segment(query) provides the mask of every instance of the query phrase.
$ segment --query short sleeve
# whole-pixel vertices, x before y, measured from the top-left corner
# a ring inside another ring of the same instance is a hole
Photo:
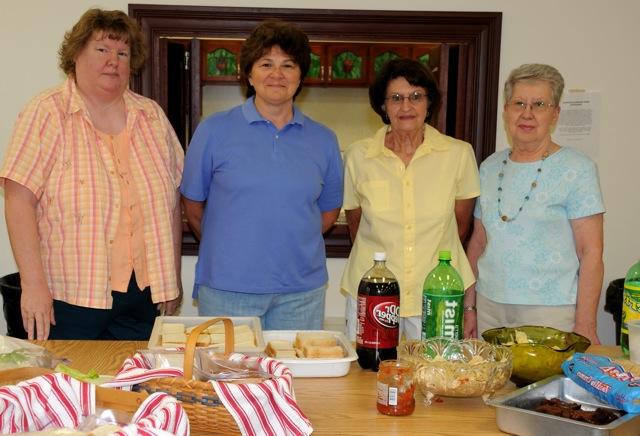
[[[335,134],[331,131],[330,140],[328,146],[328,164],[324,179],[324,186],[321,194],[318,200],[318,205],[321,211],[328,211],[342,207],[343,195],[343,165],[338,142]]]
[[[52,167],[56,160],[56,144],[60,137],[59,129],[56,128],[55,115],[49,112],[41,99],[34,99],[25,107],[16,120],[0,174],[1,180],[10,179],[24,186],[34,193],[37,198],[41,197]]]
[[[462,154],[460,158],[460,162],[458,174],[457,190],[455,196],[456,200],[460,200],[474,198],[480,195],[480,185],[478,169],[474,154],[471,145],[467,143],[463,143]]]
[[[181,194],[187,198],[194,201],[204,201],[208,198],[213,169],[212,149],[214,148],[214,144],[209,144],[211,136],[210,132],[211,128],[211,120],[204,120],[197,128],[187,150],[184,162],[184,168],[180,190]]]
[[[360,207],[360,200],[357,194],[356,189],[357,184],[355,178],[357,173],[355,167],[356,164],[355,159],[355,153],[352,146],[347,149],[345,153],[344,172],[344,189],[343,208],[346,210],[353,210]]]
[[[184,165],[184,150],[172,126],[161,107],[154,102],[158,116],[162,124],[163,131],[165,132],[165,140],[168,148],[167,152],[171,159],[171,169],[173,178],[176,182],[175,188],[179,189],[183,173]]]
[[[567,198],[566,210],[569,219],[576,219],[605,212],[598,176],[596,164],[592,161],[585,158],[585,161],[579,164],[577,169],[578,175],[573,179],[574,186]]]

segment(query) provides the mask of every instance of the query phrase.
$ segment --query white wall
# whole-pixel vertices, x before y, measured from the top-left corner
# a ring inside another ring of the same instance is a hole
[[[597,160],[607,209],[605,221],[605,286],[612,279],[623,276],[626,270],[640,255],[636,247],[640,241],[636,218],[640,213],[635,176],[636,162],[640,162],[640,149],[637,145],[637,104],[640,100],[640,87],[637,76],[640,66],[640,57],[636,56],[640,33],[637,22],[640,17],[640,2],[629,0],[610,2],[595,0],[539,0],[533,3],[517,0],[397,0],[393,2],[374,0],[306,0],[294,2],[290,0],[169,1],[164,0],[137,0],[136,3],[186,4],[220,6],[343,9],[489,11],[501,11],[503,15],[500,82],[504,81],[510,69],[526,62],[540,62],[552,64],[562,72],[569,88],[580,88],[602,92],[601,138]],[[57,67],[56,53],[63,34],[87,8],[94,6],[110,9],[127,10],[128,3],[123,0],[104,1],[70,0],[23,0],[19,2],[0,2],[0,52],[3,58],[0,85],[0,152],[4,153],[13,122],[22,106],[35,94],[45,88],[59,83],[63,78]],[[329,316],[340,315],[343,301],[337,294],[337,286],[344,260],[330,259],[330,283]],[[16,271],[3,221],[0,225],[0,275]],[[599,311],[599,333],[604,342],[612,343],[614,336],[612,316]],[[183,263],[185,289],[193,282],[194,257],[185,257]],[[497,147],[504,148],[507,142],[499,120]],[[187,304],[182,312],[192,313],[193,309]]]

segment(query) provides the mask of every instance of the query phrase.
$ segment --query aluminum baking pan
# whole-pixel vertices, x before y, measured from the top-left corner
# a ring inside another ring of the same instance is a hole
[[[594,425],[570,419],[537,412],[532,410],[541,400],[555,398],[565,401],[578,403],[586,410],[593,410],[598,407],[617,410],[609,405],[600,401],[590,393],[563,375],[555,375],[502,396],[487,400],[487,404],[496,407],[496,419],[499,429],[505,432],[521,436],[538,435],[553,436],[557,435],[568,436],[597,435],[640,436],[640,414],[626,414],[606,425]]]

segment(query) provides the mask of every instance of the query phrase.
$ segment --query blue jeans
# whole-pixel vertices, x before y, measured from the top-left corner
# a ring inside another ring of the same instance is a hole
[[[324,320],[326,285],[311,291],[288,293],[255,294],[226,291],[210,288],[199,284],[198,293],[198,312],[200,316],[251,316],[260,317],[262,330],[313,330],[322,329]]]

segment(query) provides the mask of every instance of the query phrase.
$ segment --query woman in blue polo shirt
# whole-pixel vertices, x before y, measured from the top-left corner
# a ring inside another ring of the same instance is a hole
[[[307,117],[292,104],[310,65],[310,50],[307,36],[297,26],[279,21],[266,21],[257,26],[243,45],[240,57],[242,85],[246,87],[247,101],[242,105],[213,115],[200,123],[188,148],[181,190],[187,218],[200,243],[193,296],[198,299],[198,311],[201,316],[260,316],[263,329],[321,329],[323,323],[326,286],[328,277],[322,233],[334,223],[342,203],[342,163],[336,136],[331,130]]]

